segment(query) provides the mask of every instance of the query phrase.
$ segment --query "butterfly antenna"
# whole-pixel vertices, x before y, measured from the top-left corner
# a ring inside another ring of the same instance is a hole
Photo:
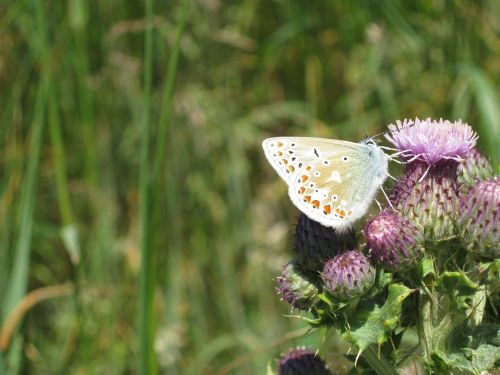
[[[384,136],[390,133],[400,131],[400,130],[409,128],[414,126],[415,124],[415,122],[414,122],[410,124],[405,124],[405,126],[400,129],[397,129],[397,128],[393,130],[390,129],[384,132],[379,133],[371,137],[372,138],[376,138],[380,136]],[[407,121],[406,119],[405,121]]]
[[[388,133],[387,131],[385,132],[378,133],[370,137],[366,136],[364,137],[370,139],[374,139],[384,135]]]
[[[379,201],[376,199],[375,198],[375,202],[376,202],[378,206],[380,211],[382,211],[383,210],[381,205]]]

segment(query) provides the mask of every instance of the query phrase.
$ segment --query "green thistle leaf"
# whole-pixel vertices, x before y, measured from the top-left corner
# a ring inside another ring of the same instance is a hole
[[[346,331],[342,334],[343,338],[355,345],[362,351],[374,344],[380,345],[384,343],[395,329],[398,328],[401,316],[402,303],[411,294],[411,289],[401,284],[392,284],[389,288],[389,292],[388,297],[383,306],[372,305],[370,310],[366,310],[360,309],[352,321],[349,321],[350,329],[346,328]]]
[[[432,370],[436,373],[443,373],[467,375],[478,375],[495,368],[496,364],[500,361],[500,333],[499,326],[491,324],[486,324],[477,327],[474,331],[468,334],[460,335],[456,340],[460,349],[446,353],[442,351],[436,351],[432,356]],[[467,347],[460,348],[465,342]]]
[[[474,295],[479,289],[478,285],[471,281],[465,274],[458,272],[443,272],[439,280],[438,287],[442,292],[448,295],[455,306],[460,310],[465,310],[471,307]]]

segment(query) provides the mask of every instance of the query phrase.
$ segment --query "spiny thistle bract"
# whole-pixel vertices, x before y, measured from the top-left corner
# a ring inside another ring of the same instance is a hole
[[[278,375],[332,375],[328,368],[321,358],[311,351],[303,347],[299,347],[301,348],[291,349],[279,359]]]
[[[469,125],[462,122],[423,120],[415,119],[392,124],[386,137],[395,147],[404,165],[402,174],[395,183],[389,197],[390,205],[366,222],[363,233],[367,243],[357,245],[353,231],[343,238],[331,228],[326,228],[302,215],[298,221],[295,237],[296,260],[286,268],[281,278],[280,289],[283,298],[305,310],[311,306],[311,299],[302,296],[314,296],[313,308],[309,310],[314,319],[306,319],[314,327],[337,327],[343,338],[360,351],[362,357],[365,350],[378,347],[379,358],[389,356],[384,363],[393,367],[395,374],[399,364],[395,359],[401,340],[400,332],[409,329],[418,334],[419,350],[415,360],[420,361],[428,373],[465,374],[487,373],[500,365],[500,347],[498,339],[483,339],[483,332],[490,332],[489,337],[499,332],[500,290],[500,178],[495,176],[488,159],[475,148],[478,137]],[[316,289],[311,289],[309,282],[291,288],[289,281],[295,267],[316,271],[321,281],[312,283]],[[457,339],[469,331],[473,340]],[[368,355],[361,363],[373,367]],[[306,304],[298,304],[299,296]]]

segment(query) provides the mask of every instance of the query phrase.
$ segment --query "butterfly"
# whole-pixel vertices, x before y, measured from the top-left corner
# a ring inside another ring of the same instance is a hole
[[[382,150],[382,146],[378,146],[372,138],[366,138],[360,143],[320,138],[304,137],[277,137],[264,140],[262,144],[266,156],[269,162],[279,175],[288,185],[288,193],[293,204],[301,211],[311,219],[323,225],[340,230],[346,229],[365,214],[373,200],[378,189],[389,175],[388,170],[388,163],[391,157]]]

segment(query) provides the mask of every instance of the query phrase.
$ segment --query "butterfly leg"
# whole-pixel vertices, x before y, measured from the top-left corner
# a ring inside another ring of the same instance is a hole
[[[397,181],[397,179],[388,173],[387,172],[387,177],[388,177],[394,180],[395,181]]]
[[[384,146],[379,145],[378,147],[382,149],[393,151],[398,151],[398,149],[390,147]]]
[[[402,150],[404,151],[397,152],[389,155],[389,157],[392,161],[396,161],[396,157],[402,157],[407,158],[412,156],[413,154],[408,150]]]
[[[383,187],[381,185],[380,187],[389,205],[395,213],[396,211],[397,213],[397,211],[392,204],[390,200]]]
[[[397,151],[396,153],[392,154],[392,155],[396,156],[400,154],[405,154],[403,153],[411,152],[411,150],[398,150],[400,149],[384,146],[379,145],[378,147],[385,150],[393,151]]]
[[[458,157],[453,157],[443,156],[444,159],[453,160],[459,163],[463,163],[465,160],[465,159]]]
[[[403,162],[399,161],[395,159],[391,158],[391,161],[395,162],[399,164],[404,164],[402,165],[408,164],[418,159],[421,155],[422,154],[417,154],[419,155],[416,155],[410,159]]]

